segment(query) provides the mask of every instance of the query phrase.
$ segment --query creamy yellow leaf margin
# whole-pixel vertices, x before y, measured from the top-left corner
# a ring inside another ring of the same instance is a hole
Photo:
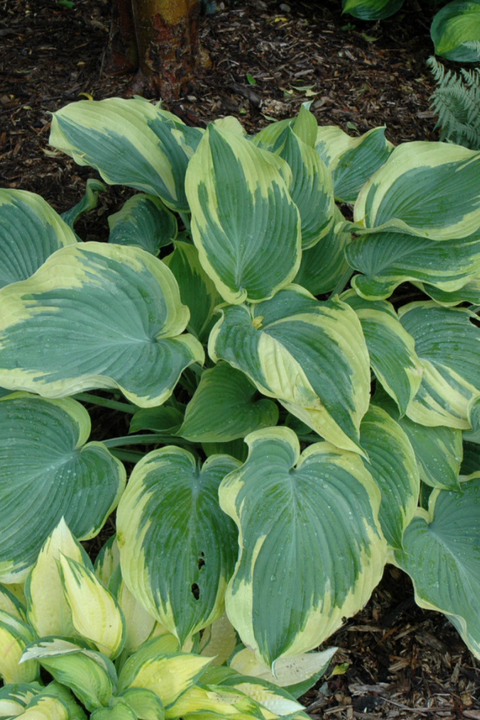
[[[308,447],[301,456],[298,438],[288,427],[261,430],[250,434],[245,440],[249,447],[249,456],[245,464],[224,479],[219,490],[221,508],[236,522],[239,532],[239,559],[226,593],[227,614],[245,645],[251,648],[275,672],[276,660],[297,655],[317,647],[342,624],[343,619],[356,613],[367,601],[382,575],[387,556],[387,545],[379,527],[378,516],[381,496],[377,485],[357,454],[340,450],[329,443],[317,443]],[[316,556],[319,566],[310,564],[296,555],[308,546]],[[329,542],[330,523],[340,520],[346,524],[337,528],[335,549]],[[335,472],[345,485],[341,503],[338,503]],[[312,488],[315,477],[317,499],[304,500],[307,487]],[[265,518],[265,494],[277,501],[270,505]],[[342,558],[349,573],[347,582],[343,577]],[[308,539],[300,544],[302,531]],[[274,620],[276,638],[271,634]],[[256,598],[254,587],[262,594]],[[323,561],[318,560],[321,547]],[[278,596],[278,609],[273,604]],[[343,599],[335,605],[335,597]],[[349,482],[353,488],[349,496]]]
[[[419,141],[402,144],[395,148],[386,163],[378,169],[364,185],[355,203],[354,210],[354,220],[360,226],[377,231],[383,228],[389,228],[439,241],[467,237],[480,227],[480,153],[454,144]]]
[[[192,215],[192,233],[202,266],[215,283],[218,291],[227,303],[238,304],[246,301],[259,302],[272,296],[280,289],[292,281],[298,271],[301,259],[301,224],[299,212],[288,191],[292,178],[290,169],[285,161],[269,152],[258,148],[252,143],[237,134],[211,125],[200,142],[187,170],[185,186]],[[223,157],[214,163],[214,150]]]
[[[77,291],[73,302],[78,309],[78,290],[83,292],[82,302],[88,298],[88,287],[99,294],[96,303],[104,302],[107,306],[115,301],[115,288],[111,278],[107,284],[101,266],[101,258],[111,261],[118,270],[112,271],[113,276],[120,271],[123,265],[131,271],[147,274],[150,282],[158,283],[163,294],[166,313],[165,321],[162,327],[158,328],[155,340],[171,339],[177,342],[191,358],[189,364],[196,362],[203,364],[204,354],[202,346],[192,335],[182,334],[189,320],[189,310],[181,301],[178,285],[173,274],[165,264],[147,252],[137,247],[92,242],[66,247],[53,254],[29,280],[13,284],[0,290],[0,301],[2,305],[2,314],[0,318],[0,385],[6,388],[24,390],[38,393],[45,397],[56,398],[94,388],[119,388],[129,400],[142,407],[152,407],[163,403],[171,394],[174,388],[164,388],[158,396],[146,397],[131,391],[106,373],[82,372],[81,363],[75,376],[49,381],[49,371],[1,367],[1,354],[3,348],[11,349],[11,339],[5,339],[9,332],[26,322],[33,322],[39,316],[59,313],[62,303],[52,306],[48,304],[49,293],[64,291],[67,296],[73,291]],[[58,350],[58,371],[62,366],[62,355]],[[43,347],[54,351],[46,338]],[[65,344],[68,338],[68,328],[65,329]],[[98,306],[93,310],[94,314],[101,312]],[[88,325],[88,315],[84,321]],[[68,312],[66,322],[68,327]]]

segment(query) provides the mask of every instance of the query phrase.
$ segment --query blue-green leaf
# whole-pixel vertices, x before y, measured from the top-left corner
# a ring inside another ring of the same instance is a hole
[[[183,370],[194,362],[203,363],[203,348],[192,335],[181,334],[188,322],[189,310],[181,303],[178,286],[170,270],[159,260],[140,248],[102,243],[78,243],[54,253],[31,280],[13,284],[0,290],[2,314],[0,321],[0,385],[14,389],[24,389],[50,397],[59,397],[93,388],[120,388],[129,400],[142,407],[158,406],[170,396]]]
[[[360,322],[352,308],[338,300],[320,303],[301,287],[293,285],[279,293],[271,300],[249,308],[245,306],[228,306],[223,308],[221,318],[212,331],[209,343],[209,355],[216,361],[221,358],[246,374],[262,394],[278,399],[286,408],[322,436],[337,446],[361,453],[358,443],[360,422],[368,407],[370,392],[370,376],[368,352]]]
[[[176,218],[157,197],[152,195],[136,194],[127,201],[119,212],[109,216],[108,220],[110,231],[109,242],[124,245],[137,245],[145,249],[153,255],[157,256],[161,248],[172,243],[177,235],[178,227]]]
[[[67,224],[40,196],[26,191],[7,189],[0,189],[0,288],[12,283],[27,279],[36,272],[49,256],[61,247],[77,243],[76,235]]]
[[[226,477],[219,488],[221,507],[238,524],[240,557],[227,592],[227,614],[246,645],[254,649],[269,667],[281,656],[297,655],[316,647],[342,623],[342,619],[353,614],[363,605],[382,574],[386,556],[386,544],[377,522],[380,492],[358,455],[339,450],[329,443],[317,443],[306,449],[301,457],[297,436],[289,428],[272,428],[254,432],[246,438],[250,451],[246,464]]]
[[[296,274],[300,263],[301,236],[299,212],[289,193],[286,177],[290,185],[291,172],[287,163],[279,157],[260,149],[243,137],[210,125],[190,163],[186,178],[186,190],[192,213],[192,234],[202,265],[215,284],[219,293],[228,302],[237,304],[247,300],[257,302],[268,298],[291,281]]]
[[[227,456],[215,456],[207,460],[201,469],[197,467],[194,457],[183,449],[170,446],[147,454],[135,467],[117,512],[118,541],[123,576],[131,591],[147,610],[183,643],[187,637],[207,626],[222,614],[225,586],[233,571],[236,558],[236,533],[234,525],[222,512],[218,504],[218,486],[225,475],[238,466],[239,462]]]
[[[112,456],[100,442],[86,443],[90,433],[90,418],[81,404],[69,398],[51,401],[17,392],[0,400],[0,494],[2,501],[0,508],[0,575],[6,582],[17,582],[23,579],[34,562],[43,544],[63,516],[75,536],[81,539],[87,539],[96,535],[117,503],[125,484],[126,475],[122,464]]]

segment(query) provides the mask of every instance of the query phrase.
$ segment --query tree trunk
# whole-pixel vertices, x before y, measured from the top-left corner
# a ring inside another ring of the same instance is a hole
[[[137,70],[139,65],[132,6],[132,0],[114,0],[112,8],[112,17],[109,38],[109,42],[104,63],[104,70],[111,74],[132,72]]]
[[[195,74],[205,62],[200,46],[198,35],[199,0],[114,0],[114,14],[112,22],[108,68],[111,71],[132,69],[132,59],[136,59],[132,49],[134,39],[139,72],[132,88],[132,92],[140,93],[144,91],[169,101],[175,100],[194,88]]]

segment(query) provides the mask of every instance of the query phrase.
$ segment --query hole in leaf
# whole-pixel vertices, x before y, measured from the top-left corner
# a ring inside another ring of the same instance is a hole
[[[193,583],[191,587],[191,591],[196,601],[197,600],[198,600],[200,596],[200,590],[199,586],[195,583]]]
[[[200,557],[198,559],[198,569],[201,570],[203,566],[205,566],[204,554],[202,550],[200,553]]]

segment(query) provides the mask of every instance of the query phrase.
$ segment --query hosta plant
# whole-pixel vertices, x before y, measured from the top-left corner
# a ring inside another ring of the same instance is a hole
[[[106,183],[127,185],[138,191],[110,220],[109,243],[83,242],[72,229],[77,216],[93,204],[102,184],[87,187],[87,198],[62,218],[35,195],[12,189],[0,192],[0,251],[5,262],[0,293],[0,469],[0,580],[12,592],[27,579],[27,601],[48,540],[63,516],[77,542],[97,535],[115,506],[121,582],[137,608],[184,647],[215,646],[219,621],[236,634],[228,655],[231,670],[277,682],[298,694],[318,671],[312,652],[367,602],[388,561],[405,570],[414,581],[417,603],[449,616],[474,654],[480,656],[479,590],[480,394],[480,335],[475,308],[480,305],[480,153],[452,144],[415,142],[393,147],[380,127],[354,139],[336,127],[320,127],[305,106],[295,118],[274,123],[250,137],[235,118],[221,118],[204,130],[188,127],[160,106],[139,99],[74,102],[52,116],[51,144],[96,170]],[[78,637],[120,666],[139,640],[126,640],[120,621],[98,645],[87,618],[79,625],[67,596],[62,632],[34,625],[44,610],[29,609],[28,659],[42,663],[37,637]],[[110,408],[117,428],[128,422],[129,434],[92,442],[89,414],[96,403]],[[60,569],[62,592],[87,581],[81,558],[62,551],[54,566]],[[296,681],[285,675],[290,663],[299,668]],[[186,693],[174,712],[186,716]]]
[[[277,684],[283,679],[265,678],[250,662],[248,675],[234,668],[236,640],[235,631],[225,618],[214,623],[202,638],[189,639],[184,646],[146,611],[131,594],[123,581],[114,537],[105,545],[94,568],[85,552],[62,519],[44,544],[21,592],[17,586],[15,595],[6,585],[0,585],[0,674],[5,684],[0,690],[0,718],[19,717],[34,720],[145,720],[229,716],[240,719],[277,720],[281,715],[297,720],[307,717],[294,697]],[[294,693],[299,677],[310,682],[322,673],[336,648],[294,660],[283,677],[284,685],[294,682]],[[247,665],[241,650],[235,666]],[[233,652],[234,658],[230,667],[220,666]]]
[[[453,0],[446,4],[434,15],[430,30],[430,35],[435,47],[435,53],[448,59],[463,62],[477,62],[477,55],[471,44],[480,41],[480,0]],[[402,8],[405,0],[342,0],[342,8],[344,12],[362,20],[373,20],[377,21],[391,16]],[[439,4],[435,0],[433,4]]]

